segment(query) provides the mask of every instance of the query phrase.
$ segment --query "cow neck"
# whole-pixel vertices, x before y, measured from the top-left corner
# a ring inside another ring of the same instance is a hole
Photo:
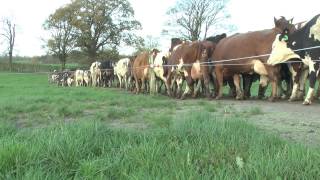
[[[275,34],[280,34],[284,31],[283,30],[277,27],[274,27],[273,30],[277,33]]]

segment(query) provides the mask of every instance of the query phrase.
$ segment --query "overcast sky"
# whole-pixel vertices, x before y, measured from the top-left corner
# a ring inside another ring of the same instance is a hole
[[[263,1],[253,0],[230,0],[230,3],[226,6],[231,16],[230,22],[237,27],[237,32],[244,32],[270,28],[273,27],[273,17],[285,16],[286,18],[290,18],[294,17],[294,22],[298,22],[311,19],[314,16],[319,13],[320,0],[306,0],[302,1],[284,0],[267,0]],[[69,0],[0,0],[1,4],[0,9],[0,17],[10,17],[14,19],[18,27],[17,31],[14,55],[31,56],[45,54],[45,51],[40,47],[45,43],[41,40],[46,34],[42,28],[42,25],[48,16],[61,6],[71,1]],[[135,16],[142,24],[143,29],[139,34],[144,36],[149,35],[160,38],[160,41],[163,47],[169,47],[169,37],[165,38],[160,35],[166,20],[165,18],[165,14],[168,8],[175,4],[175,0],[129,0],[131,3],[135,11]],[[124,48],[120,48],[123,53],[128,53],[129,51]],[[1,51],[2,53],[4,44],[1,44]]]

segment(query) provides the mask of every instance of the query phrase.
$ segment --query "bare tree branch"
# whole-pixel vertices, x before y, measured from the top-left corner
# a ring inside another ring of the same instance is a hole
[[[221,19],[226,19],[229,17],[225,9],[226,4],[229,0],[178,0],[175,6],[170,9],[167,13],[171,18],[172,16],[171,20],[168,24],[169,26],[178,28],[179,26],[183,30],[177,30],[183,38],[184,37],[190,40],[198,40],[202,34],[205,39],[209,30],[218,24],[222,22]]]
[[[15,24],[8,18],[4,18],[6,19],[2,20],[3,28],[2,33],[0,33],[0,36],[4,37],[5,41],[5,42],[7,45],[7,52],[9,57],[10,71],[12,71],[12,59],[14,46],[15,42],[16,30],[16,24]]]

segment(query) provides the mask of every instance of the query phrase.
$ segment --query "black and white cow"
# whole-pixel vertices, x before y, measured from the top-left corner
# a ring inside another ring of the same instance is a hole
[[[303,103],[305,105],[311,104],[312,99],[314,92],[315,85],[316,79],[319,73],[320,47],[320,14],[309,21],[305,26],[291,34],[290,35],[286,29],[280,34],[278,34],[272,46],[272,51],[267,63],[274,65],[290,60],[297,60],[302,61],[305,65],[309,66],[309,89],[306,97]],[[294,84],[292,94],[290,98],[294,98],[296,96],[299,84],[299,78],[301,71],[302,63],[300,63],[299,67],[297,68],[290,67],[293,73]]]

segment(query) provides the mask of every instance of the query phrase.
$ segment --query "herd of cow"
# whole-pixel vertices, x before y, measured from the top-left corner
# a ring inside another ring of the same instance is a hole
[[[195,98],[201,91],[208,98],[222,99],[224,85],[228,85],[230,89],[230,95],[238,99],[251,98],[250,89],[253,82],[259,80],[258,98],[264,98],[267,85],[271,83],[272,91],[269,100],[273,101],[277,98],[286,97],[291,101],[304,98],[304,105],[311,104],[314,95],[316,79],[319,78],[320,44],[320,15],[319,14],[299,28],[283,17],[278,19],[274,18],[275,27],[265,30],[243,33],[238,33],[228,37],[224,34],[208,38],[202,41],[188,42],[174,37],[171,41],[171,47],[168,52],[160,52],[155,49],[150,52],[142,52],[136,56],[122,59],[115,63],[111,61],[97,62],[92,63],[90,70],[82,70],[59,72],[53,72],[48,79],[63,86],[92,86],[111,87],[117,77],[118,86],[137,93],[149,91],[153,85],[156,92],[164,90],[168,95],[183,99],[190,95]],[[309,91],[305,94],[305,81],[309,76]],[[282,86],[285,81],[286,87]]]

